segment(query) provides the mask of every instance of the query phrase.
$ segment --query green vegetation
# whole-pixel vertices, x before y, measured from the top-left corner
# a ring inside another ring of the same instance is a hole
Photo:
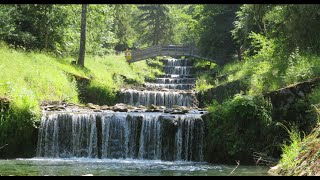
[[[123,78],[131,79],[141,84],[143,83],[146,77],[153,76],[152,71],[145,62],[140,62],[129,65],[125,60],[124,56],[110,55],[102,57],[97,56],[88,58],[86,65],[86,69],[82,69],[75,66],[70,65],[72,58],[63,58],[63,59],[41,53],[26,53],[6,48],[3,45],[0,50],[1,56],[1,94],[8,96],[13,99],[20,100],[22,101],[21,97],[27,96],[25,102],[34,102],[47,100],[56,101],[68,101],[77,103],[81,102],[78,96],[76,80],[69,76],[72,75],[90,79],[90,87],[103,88],[110,92],[110,97],[104,97],[105,104],[111,104],[107,102],[112,100],[114,95],[113,93],[121,87],[121,85],[125,83]],[[36,103],[30,103],[36,105]]]
[[[286,176],[319,176],[320,169],[318,165],[320,161],[319,133],[320,129],[318,124],[309,135],[302,140],[299,135],[297,131],[290,132],[291,144],[287,145],[283,145],[283,151],[282,158],[278,165],[274,167],[270,170],[270,173],[273,173]]]
[[[196,74],[197,78],[196,82],[196,86],[195,90],[199,93],[204,92],[209,89],[214,87],[212,82],[216,80],[215,79],[210,72],[216,70],[218,66],[216,65],[218,64],[208,61],[200,60],[196,60],[193,66],[197,69]],[[209,83],[210,82],[212,83]]]
[[[320,75],[319,57],[318,56],[306,53],[300,53],[298,47],[296,50],[289,54],[287,61],[282,61],[283,55],[276,53],[276,45],[271,41],[269,41],[261,35],[253,34],[252,38],[256,39],[252,42],[252,46],[259,47],[261,48],[255,55],[251,56],[245,53],[244,56],[244,60],[239,62],[230,63],[226,65],[218,72],[218,76],[226,76],[225,80],[219,81],[213,80],[214,85],[217,86],[239,80],[247,82],[249,89],[248,93],[255,95],[270,92],[295,83],[317,77]]]
[[[106,104],[111,105],[116,103],[116,92],[123,86],[129,83],[142,84],[146,78],[151,78],[155,76],[154,73],[159,73],[159,68],[150,68],[148,64],[142,61],[129,65],[126,61],[123,55],[112,55],[87,57],[85,69],[70,65],[74,58],[59,58],[48,54],[33,52],[28,53],[21,50],[8,49],[3,43],[0,48],[0,97],[5,97],[9,99],[9,107],[1,106],[0,123],[0,144],[8,144],[8,147],[3,149],[9,156],[13,156],[18,151],[20,146],[34,145],[34,142],[29,138],[35,135],[35,128],[38,124],[40,119],[40,104],[45,101],[54,101],[80,103],[85,103],[89,102],[99,104]],[[83,87],[78,82],[82,80],[89,80],[88,84]],[[85,93],[81,92],[82,87]]]
[[[258,150],[263,150],[267,153],[271,153],[267,151],[275,151],[277,147],[272,143],[275,138],[276,134],[274,134],[275,129],[277,129],[272,121],[271,114],[272,106],[270,102],[262,97],[237,94],[234,98],[225,101],[221,104],[214,102],[209,107],[209,117],[206,118],[209,130],[207,143],[211,152],[207,153],[211,162],[220,162],[222,161],[230,163],[234,162],[234,160],[240,160],[242,164],[252,164],[252,153]]]
[[[309,97],[312,109],[317,115],[315,118],[317,121],[316,125],[311,132],[311,133],[306,136],[305,135],[302,137],[300,132],[296,125],[290,125],[291,129],[289,129],[285,126],[281,124],[280,125],[285,128],[291,139],[282,145],[282,152],[281,159],[277,166],[273,167],[269,172],[289,176],[296,175],[319,175],[320,170],[318,164],[320,160],[319,158],[320,146],[319,148],[320,117],[319,100],[319,96],[320,88],[318,87],[313,90],[308,96]]]
[[[201,103],[209,107],[210,112],[208,120],[209,146],[213,153],[209,155],[209,159],[214,162],[220,162],[227,158],[229,162],[240,159],[248,163],[253,162],[250,154],[254,151],[261,152],[277,158],[283,153],[280,163],[287,169],[297,166],[296,157],[301,156],[301,135],[310,133],[312,129],[319,120],[314,112],[320,102],[319,88],[315,88],[318,84],[311,87],[314,91],[301,92],[299,98],[295,99],[291,96],[290,92],[281,99],[273,99],[273,104],[277,104],[276,108],[269,109],[267,104],[254,100],[260,97],[270,97],[274,91],[289,87],[295,88],[297,84],[320,77],[319,36],[317,32],[320,27],[316,22],[319,18],[320,6],[304,5],[268,5],[246,4],[236,7],[221,5],[217,6],[203,5],[199,24],[206,22],[202,31],[206,33],[200,33],[200,39],[199,44],[207,54],[212,53],[216,55],[218,67],[212,68],[200,66],[195,90],[208,102]],[[227,59],[222,67],[218,59],[224,59],[219,52],[219,48],[225,48],[223,52]],[[235,91],[229,91],[236,83],[244,86]],[[268,112],[269,118],[269,123],[264,123],[267,116],[261,116],[262,112]],[[276,124],[289,124],[287,131]],[[228,33],[232,23],[231,34],[219,32],[221,27]],[[252,131],[252,126],[261,131]],[[218,102],[205,96],[214,97]],[[282,143],[291,141],[290,145]],[[255,115],[254,121],[249,121]],[[239,131],[239,124],[243,125]],[[254,109],[256,105],[260,110]],[[303,83],[298,87],[304,87]],[[207,16],[208,12],[212,16]],[[228,18],[224,15],[229,14]],[[228,41],[231,37],[232,41]],[[224,154],[219,151],[224,151]]]
[[[284,127],[287,132],[288,132],[290,139],[290,143],[288,146],[287,144],[283,144],[282,149],[283,154],[281,156],[282,158],[279,163],[283,165],[284,168],[290,168],[294,167],[297,163],[298,162],[294,160],[298,157],[299,153],[299,146],[302,140],[300,134],[300,133],[297,127],[291,125],[291,130],[290,130],[285,126],[282,124],[278,124],[283,127]]]
[[[35,143],[27,140],[34,135],[40,116],[39,105],[44,101],[62,101],[78,103],[114,104],[117,99],[116,91],[123,87],[142,84],[146,79],[154,79],[156,75],[161,74],[160,69],[163,65],[159,59],[131,64],[126,63],[122,51],[128,49],[132,50],[159,44],[194,44],[199,47],[203,56],[209,56],[215,59],[215,63],[195,59],[197,71],[196,91],[204,96],[208,92],[217,93],[209,98],[203,97],[210,112],[206,120],[208,124],[208,157],[213,162],[233,162],[236,158],[248,163],[252,162],[251,155],[253,151],[262,152],[278,157],[283,152],[281,163],[285,169],[297,166],[300,162],[289,163],[301,155],[301,145],[308,141],[308,137],[301,141],[301,134],[309,132],[319,119],[314,111],[319,109],[320,99],[320,90],[314,86],[312,92],[300,92],[301,99],[285,97],[295,102],[288,103],[283,107],[271,108],[271,101],[267,96],[282,88],[293,87],[300,82],[314,79],[320,76],[320,24],[320,5],[268,4],[220,5],[204,4],[180,5],[136,5],[132,4],[120,5],[88,5],[87,17],[86,58],[83,69],[73,65],[78,58],[80,39],[81,5],[76,5],[0,4],[0,11],[0,36],[0,40],[9,45],[0,45],[0,144],[10,144],[1,150],[5,154],[13,155],[22,147],[28,147]],[[284,130],[276,123],[296,125]],[[281,144],[291,139],[291,145]],[[21,146],[27,142],[28,146]],[[276,101],[285,101],[283,98]]]

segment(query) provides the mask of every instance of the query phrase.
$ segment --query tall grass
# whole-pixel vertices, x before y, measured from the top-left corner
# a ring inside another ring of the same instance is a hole
[[[251,48],[255,49],[253,53],[248,50],[244,53],[243,61],[226,64],[219,73],[220,76],[225,75],[227,76],[226,80],[218,83],[222,84],[238,80],[244,80],[249,82],[248,93],[254,95],[276,90],[280,88],[316,77],[320,76],[320,56],[307,52],[300,52],[299,48],[297,48],[292,52],[284,52],[280,43],[273,40],[274,39],[269,39],[260,34],[251,33],[250,37],[252,40]]]
[[[290,138],[290,142],[289,145],[285,144],[283,144],[282,149],[283,154],[281,155],[281,159],[279,163],[281,164],[283,168],[288,169],[289,169],[295,166],[298,162],[296,159],[298,156],[301,149],[301,145],[302,139],[300,135],[300,133],[297,127],[298,126],[291,126],[291,129],[288,129],[287,127],[280,123],[276,123],[285,129],[288,133]]]
[[[320,76],[320,57],[315,55],[307,54],[299,54],[299,52],[293,52],[289,58],[287,59],[280,58],[279,56],[273,56],[266,60],[257,60],[253,58],[249,58],[244,61],[227,64],[219,73],[220,76],[227,75],[226,80],[218,83],[222,84],[239,80],[245,80],[249,82],[249,93],[254,95],[280,89],[280,88],[316,77]]]
[[[202,74],[204,75],[199,75],[201,76],[197,77],[196,82],[196,89],[195,87],[196,92],[202,92],[206,91],[206,90],[214,87],[214,85],[209,83],[210,81],[210,76],[206,75],[208,74]]]
[[[124,56],[114,55],[110,55],[102,57],[97,56],[93,57],[86,57],[85,62],[85,69],[70,65],[74,58],[57,59],[50,55],[33,52],[29,53],[21,52],[10,49],[1,44],[0,53],[0,95],[9,97],[17,104],[24,105],[28,104],[34,107],[38,106],[38,101],[49,100],[53,101],[64,100],[79,103],[79,94],[76,81],[68,76],[68,74],[72,74],[91,79],[91,83],[90,86],[97,87],[111,92],[120,88],[125,82],[121,77],[134,80],[138,83],[143,83],[145,78],[148,77],[153,76],[153,72],[145,62],[139,62],[129,65],[125,60]],[[117,75],[121,75],[120,79]]]
[[[8,144],[8,147],[2,149],[0,153],[0,157],[4,154],[15,157],[15,155],[25,151],[20,147],[31,147],[35,145],[31,139],[36,139],[35,134],[36,130],[35,128],[38,124],[41,114],[39,106],[42,101],[64,101],[76,103],[84,103],[91,102],[101,104],[111,104],[115,102],[116,98],[116,91],[120,88],[129,80],[136,83],[143,83],[146,78],[154,77],[155,70],[151,69],[145,61],[129,64],[126,61],[124,55],[109,55],[101,57],[97,56],[92,57],[88,56],[85,59],[85,68],[80,68],[76,66],[72,66],[71,62],[77,60],[71,57],[65,58],[59,58],[48,54],[37,52],[25,52],[21,50],[10,49],[5,44],[0,44],[0,97],[7,97],[10,101],[9,109],[4,109],[4,107],[0,107],[0,144]],[[90,79],[90,83],[85,86],[85,95],[81,94],[79,87],[79,83],[75,80],[74,76]]]

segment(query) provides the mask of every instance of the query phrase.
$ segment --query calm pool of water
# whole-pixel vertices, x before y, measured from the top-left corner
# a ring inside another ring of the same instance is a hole
[[[207,163],[186,162],[182,161],[178,162],[174,162],[154,160],[138,160],[126,159],[122,160],[116,159],[88,159],[84,158],[64,159],[31,158],[31,159],[0,160],[0,176],[7,176],[11,175],[22,176],[42,176],[46,175],[55,176],[78,176],[82,175],[105,176],[225,176],[229,175],[236,166],[215,165]],[[239,176],[243,175],[246,176],[268,176],[268,168],[260,166],[240,166],[230,175]]]

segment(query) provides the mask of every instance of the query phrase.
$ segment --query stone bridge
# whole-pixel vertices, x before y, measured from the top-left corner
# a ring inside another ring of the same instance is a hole
[[[181,44],[183,45],[157,45],[150,47],[142,49],[135,50],[131,52],[131,58],[127,62],[131,63],[147,59],[149,58],[153,58],[157,56],[188,56],[210,61],[213,61],[217,63],[215,58],[202,56],[199,50],[199,49],[192,45],[187,45]]]

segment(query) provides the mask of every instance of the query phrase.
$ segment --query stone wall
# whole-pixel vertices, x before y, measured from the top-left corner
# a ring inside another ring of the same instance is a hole
[[[269,98],[273,106],[272,117],[274,121],[278,121],[293,122],[299,125],[301,130],[310,131],[314,124],[316,120],[316,116],[310,109],[310,103],[307,95],[312,92],[312,89],[320,85],[320,77],[311,80],[302,82],[268,93],[264,95],[267,98]]]
[[[212,102],[212,100],[216,100],[217,102],[221,103],[225,100],[229,98],[233,98],[234,95],[241,92],[241,91],[245,92],[247,90],[247,86],[240,80],[238,80],[232,82],[217,86],[217,87],[210,89],[205,92],[201,92],[196,94],[197,98],[199,102],[199,107],[203,108],[204,107]]]
[[[274,91],[265,94],[264,97],[270,99],[273,107],[272,117],[274,121],[284,122],[293,122],[298,123],[301,128],[305,130],[309,131],[312,126],[314,122],[310,121],[310,119],[315,120],[315,114],[309,111],[310,109],[310,103],[307,94],[311,93],[312,89],[320,85],[320,76],[311,80],[302,82]],[[247,90],[247,86],[240,80],[238,80],[212,88],[205,92],[197,94],[197,98],[199,102],[199,107],[204,107],[211,103],[214,100],[221,103],[227,99],[232,97],[236,94],[241,92],[241,91],[245,92]]]

